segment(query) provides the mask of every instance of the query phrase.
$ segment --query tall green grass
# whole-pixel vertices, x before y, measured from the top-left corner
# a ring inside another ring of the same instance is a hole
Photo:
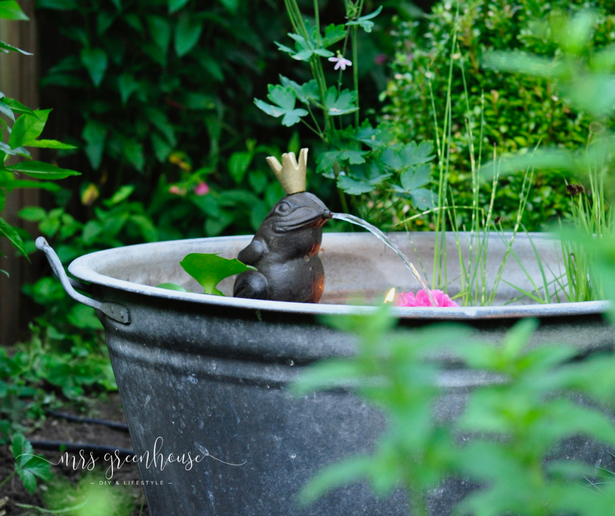
[[[588,189],[578,185],[569,185],[568,189],[572,196],[571,205],[572,218],[570,226],[579,234],[601,240],[614,235],[615,223],[615,217],[613,211],[609,206],[608,200],[607,184],[609,169],[609,154],[607,146],[603,146],[603,152],[598,152],[598,158],[591,161],[588,166]],[[591,272],[591,257],[581,240],[569,239],[562,239],[561,246],[563,265],[566,275],[567,281],[562,285],[567,301],[572,302],[599,300],[605,299],[605,294],[603,286]],[[588,139],[587,149],[588,153],[591,145],[600,147],[602,142],[591,133]]]
[[[522,164],[524,173],[513,230],[505,234],[494,211],[494,203],[499,183],[501,161],[497,155],[490,156],[490,196],[487,205],[481,205],[481,188],[485,188],[483,160],[483,144],[485,132],[484,99],[482,94],[479,123],[471,110],[470,95],[465,73],[463,56],[454,30],[450,36],[450,53],[444,114],[442,120],[438,119],[434,92],[428,77],[435,133],[434,137],[437,157],[437,207],[433,209],[401,221],[407,228],[410,221],[419,217],[430,217],[435,230],[432,287],[447,291],[452,282],[457,281],[462,288],[453,298],[465,306],[489,306],[495,302],[498,289],[502,282],[517,289],[520,295],[511,302],[525,300],[541,303],[590,301],[604,299],[604,288],[591,272],[592,259],[580,238],[560,239],[561,263],[557,266],[544,262],[530,235],[522,225],[523,214],[527,207],[532,187],[534,165],[554,169],[553,158],[559,156],[559,164],[570,170],[570,164],[562,164],[562,157],[554,151],[535,150],[517,161],[516,165]],[[615,216],[608,203],[612,193],[607,190],[613,135],[607,131],[602,134],[601,126],[594,124],[599,130],[590,132],[585,150],[586,157],[575,161],[583,164],[587,187],[568,185],[571,200],[569,217],[560,223],[561,227],[598,240],[613,236],[615,232]],[[452,98],[458,98],[452,91],[454,67],[460,68],[464,90],[462,97],[466,105],[466,115],[463,123],[468,144],[472,194],[470,205],[458,205],[449,183],[453,126],[460,121],[453,120]],[[533,249],[541,277],[532,278],[513,250],[513,245],[520,230],[525,233]],[[503,279],[503,272],[511,256],[528,277],[534,290],[523,289]],[[495,232],[505,247],[504,256],[493,277],[488,277],[487,266],[490,237]],[[447,233],[451,231],[457,245],[456,257],[448,256],[446,243]],[[455,278],[449,278],[449,260],[458,260],[460,275]],[[468,241],[469,252],[463,255],[461,241]],[[510,160],[506,160],[503,173],[511,172]],[[461,210],[471,212],[470,216],[460,217]]]
[[[521,222],[531,189],[533,173],[529,168],[525,173],[519,198],[519,203],[512,232],[505,233],[494,213],[494,204],[499,182],[497,155],[493,155],[494,171],[491,183],[491,193],[488,206],[481,206],[480,197],[484,182],[479,173],[482,163],[484,131],[484,94],[482,100],[480,122],[476,124],[470,108],[470,98],[462,59],[450,58],[444,118],[438,121],[434,93],[430,83],[430,94],[434,121],[438,176],[437,189],[438,207],[400,222],[407,224],[411,220],[420,216],[432,216],[435,234],[432,285],[447,292],[452,280],[459,280],[462,290],[453,297],[464,306],[488,306],[494,303],[504,270],[510,256],[517,233],[522,229]],[[469,144],[472,198],[471,205],[457,205],[454,190],[449,187],[451,145],[453,124],[452,93],[451,89],[454,66],[459,66],[462,73],[466,107],[465,130]],[[504,257],[494,278],[488,278],[487,265],[490,234],[497,232],[505,246]],[[449,278],[448,256],[446,240],[449,230],[453,235],[458,250],[454,258],[459,264],[460,274],[459,278]],[[451,56],[461,55],[456,32],[451,35]],[[461,210],[470,211],[469,226],[459,221],[469,219],[459,216]],[[464,256],[461,243],[462,239],[468,239],[469,252]],[[473,133],[478,125],[478,136]]]

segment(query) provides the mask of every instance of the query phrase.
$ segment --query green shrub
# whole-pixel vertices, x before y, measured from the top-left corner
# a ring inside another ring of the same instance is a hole
[[[519,50],[541,55],[552,55],[558,49],[538,29],[535,20],[545,19],[558,10],[575,12],[591,3],[579,0],[555,0],[549,3],[533,0],[459,0],[459,4],[449,1],[437,3],[431,14],[419,22],[398,24],[398,45],[394,63],[394,75],[385,94],[390,102],[386,116],[401,139],[435,140],[434,106],[440,132],[445,111],[450,67],[452,61],[451,90],[452,122],[450,138],[450,181],[457,193],[457,205],[471,204],[470,177],[470,142],[467,127],[472,129],[475,154],[482,145],[482,162],[504,154],[545,145],[577,147],[586,143],[590,134],[591,119],[588,115],[572,111],[568,101],[560,95],[554,84],[546,79],[517,74],[502,73],[484,68],[480,63],[485,50]],[[537,229],[568,210],[569,201],[565,190],[566,181],[554,172],[539,172],[522,221],[528,229]],[[511,177],[501,180],[494,211],[509,226],[515,215],[522,177]],[[615,41],[615,8],[609,0],[593,1],[599,13],[595,37],[596,47],[603,47]],[[485,205],[490,194],[488,184],[483,193]]]
[[[269,121],[253,105],[252,100],[259,89],[264,89],[269,75],[277,76],[277,50],[271,41],[282,38],[285,30],[283,17],[276,16],[276,6],[266,1],[217,1],[204,4],[183,0],[141,0],[130,2],[95,0],[37,0],[43,40],[56,39],[43,54],[43,63],[49,66],[42,81],[45,96],[60,100],[70,98],[64,105],[64,116],[71,118],[62,129],[71,131],[72,143],[80,147],[72,159],[84,173],[80,213],[76,208],[77,198],[70,207],[71,214],[83,220],[90,217],[102,198],[109,198],[123,186],[135,185],[134,200],[142,202],[152,223],[161,230],[161,238],[177,238],[253,231],[255,220],[265,212],[267,187],[276,180],[269,174],[253,178],[250,168],[263,170],[263,154],[277,151],[256,145],[261,142],[285,148],[292,134],[277,137]],[[205,209],[196,210],[186,195],[204,181],[209,192]],[[173,187],[176,196],[164,196],[160,189]]]
[[[307,76],[300,64],[279,52],[274,42],[288,40],[287,32],[292,32],[282,0],[215,0],[205,3],[194,0],[36,0],[43,40],[53,42],[43,49],[44,95],[65,101],[66,113],[71,119],[62,129],[69,129],[80,150],[72,159],[79,161],[92,194],[107,198],[125,184],[136,185],[134,198],[147,206],[157,184],[178,187],[174,205],[184,216],[163,215],[160,204],[146,210],[166,239],[202,233],[209,236],[252,232],[262,220],[275,193],[281,193],[263,159],[268,154],[310,147],[309,188],[335,210],[339,208],[338,194],[330,181],[316,174],[317,141],[305,127],[279,130],[277,122],[258,110],[252,99],[266,97],[268,82],[278,82],[280,74],[303,83]],[[361,108],[373,114],[377,99],[375,88],[384,88],[384,66],[377,58],[393,47],[387,27],[394,12],[404,15],[406,5],[394,3],[378,18],[371,33],[358,35],[360,79],[369,92],[361,101]],[[345,3],[339,0],[320,0],[323,27],[346,18]],[[179,198],[205,180],[212,194],[203,198],[198,210]],[[308,20],[313,20],[313,1],[298,0]],[[363,6],[366,13],[377,10],[379,3],[370,0]],[[75,203],[69,207],[72,214],[84,219],[92,213],[76,214]],[[330,62],[331,85],[339,79]]]

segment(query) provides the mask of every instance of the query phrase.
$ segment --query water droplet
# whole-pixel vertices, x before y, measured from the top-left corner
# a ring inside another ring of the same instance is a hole
[[[288,360],[288,365],[292,367],[293,365],[294,367],[294,361],[291,359]]]
[[[295,459],[297,455],[295,454],[291,454],[290,457],[291,459]]]

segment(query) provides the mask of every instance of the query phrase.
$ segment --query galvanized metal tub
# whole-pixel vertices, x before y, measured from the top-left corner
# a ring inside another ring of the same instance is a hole
[[[355,351],[354,338],[324,326],[318,317],[324,314],[350,314],[370,312],[375,307],[335,304],[358,294],[374,300],[392,287],[416,291],[418,287],[396,255],[369,234],[327,234],[323,238],[321,256],[326,272],[325,292],[319,305],[226,298],[158,289],[154,285],[171,281],[198,292],[198,286],[178,264],[190,252],[216,253],[231,258],[250,242],[250,236],[212,238],[139,245],[93,253],[75,260],[68,269],[79,280],[87,283],[97,304],[126,416],[151,513],[155,516],[231,515],[236,516],[294,515],[329,516],[333,514],[396,516],[407,514],[405,498],[401,491],[384,500],[375,498],[366,485],[358,484],[333,492],[304,510],[297,507],[295,497],[302,485],[322,466],[359,452],[368,452],[387,424],[383,415],[348,392],[338,390],[295,398],[286,391],[287,384],[307,365],[332,356],[351,356]],[[459,321],[474,327],[480,337],[496,343],[520,318],[537,317],[541,323],[533,343],[558,342],[576,345],[582,355],[613,346],[613,334],[603,319],[606,302],[459,308],[396,308],[402,330],[443,321]],[[457,415],[469,388],[487,381],[485,377],[464,371],[452,356],[441,356],[447,371],[440,381],[447,393],[437,408],[440,418]],[[514,250],[530,274],[539,276],[533,246],[537,247],[544,262],[557,271],[557,246],[548,235],[532,235],[533,244],[525,235],[517,235]],[[430,276],[434,242],[433,233],[395,234],[392,239],[413,259],[420,259]],[[433,515],[444,516],[470,487],[460,481],[432,493],[430,502]],[[527,290],[531,284],[514,259],[510,259],[504,274],[507,281]],[[493,234],[490,242],[489,273],[497,270],[505,250],[500,237]],[[607,451],[584,445],[571,454],[594,461]],[[449,279],[459,276],[453,259],[458,250],[451,236],[448,243]],[[498,302],[519,294],[512,287],[502,284]],[[232,279],[220,285],[227,295],[232,290]],[[461,247],[468,246],[468,236],[462,238]],[[451,281],[451,292],[458,288],[458,282]]]

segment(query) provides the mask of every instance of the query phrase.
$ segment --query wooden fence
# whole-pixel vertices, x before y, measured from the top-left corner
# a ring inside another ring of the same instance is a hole
[[[17,99],[28,107],[38,107],[39,99],[38,85],[39,81],[37,54],[37,29],[34,14],[34,0],[19,1],[22,8],[30,18],[29,22],[0,20],[0,39],[35,54],[31,56],[26,56],[18,53],[0,54],[0,89],[6,96]],[[34,255],[30,264],[25,258],[18,256],[5,238],[0,238],[0,249],[6,257],[0,260],[0,268],[9,272],[10,278],[0,273],[0,345],[11,344],[23,336],[28,322],[33,317],[33,303],[21,294],[22,284],[36,280],[40,272],[41,256]],[[25,206],[38,205],[40,201],[39,191],[33,189],[16,190],[8,196],[2,217],[13,225],[25,228],[35,237],[37,227],[22,221],[17,217],[18,211]]]

